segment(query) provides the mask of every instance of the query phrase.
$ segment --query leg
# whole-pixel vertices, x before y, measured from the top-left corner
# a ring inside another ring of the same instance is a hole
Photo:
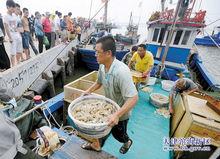
[[[51,45],[51,33],[45,33],[46,37],[48,38],[49,44],[50,45],[46,46],[46,50],[50,49]]]
[[[43,51],[43,36],[37,36],[38,40],[38,45],[39,53],[42,53]]]
[[[118,125],[114,126],[112,129],[112,134],[115,139],[122,143],[124,143],[122,147],[121,147],[119,151],[121,152],[119,153],[125,154],[130,148],[132,144],[132,140],[129,137],[127,133],[127,128],[128,118],[127,120],[121,121],[119,121]]]
[[[33,39],[34,36],[30,34],[29,35],[29,43],[31,46],[31,47],[35,54],[36,56],[38,53],[38,52],[34,44]],[[33,35],[33,32],[32,33]]]

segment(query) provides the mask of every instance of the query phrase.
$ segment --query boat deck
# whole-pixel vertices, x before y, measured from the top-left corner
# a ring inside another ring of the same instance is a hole
[[[171,153],[168,151],[163,151],[163,137],[169,137],[170,123],[170,119],[166,118],[155,113],[156,108],[151,104],[149,102],[149,93],[144,92],[139,90],[139,100],[137,104],[133,110],[128,126],[128,133],[130,137],[133,141],[133,144],[130,150],[125,154],[120,154],[119,150],[121,146],[121,144],[111,136],[107,140],[103,148],[107,152],[121,159],[135,159],[133,158],[144,159],[148,158],[157,159],[166,159],[171,158]],[[162,90],[160,84],[156,84],[156,85],[149,87],[153,89],[151,93],[161,93],[168,96],[168,92]]]
[[[117,158],[124,159],[132,159],[136,158],[141,159],[151,158],[156,159],[167,159],[171,158],[171,152],[163,150],[163,141],[164,137],[169,137],[170,127],[170,119],[162,116],[155,113],[156,108],[151,104],[149,102],[149,93],[141,90],[139,92],[139,100],[137,104],[133,110],[128,126],[128,133],[130,137],[133,141],[133,144],[130,150],[125,154],[120,154],[119,150],[122,144],[120,143],[111,136],[107,140],[103,148],[103,152],[107,152],[107,154],[111,154]],[[155,84],[154,86],[150,86],[152,93],[161,93],[168,96],[168,92],[162,90],[160,84]],[[87,154],[91,154],[91,151],[74,151],[78,155],[78,159],[83,157],[79,155],[83,155],[90,156]],[[54,154],[54,158],[58,157],[60,153],[58,152]],[[68,159],[75,158],[73,154],[72,158],[65,156],[61,157]],[[80,144],[76,145],[76,147],[80,148]],[[79,137],[78,140],[82,140]],[[66,154],[62,153],[64,155]],[[82,142],[77,142],[80,143]]]

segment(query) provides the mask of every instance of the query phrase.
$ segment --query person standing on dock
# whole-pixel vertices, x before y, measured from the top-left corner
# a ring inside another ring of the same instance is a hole
[[[24,31],[21,35],[22,35],[22,41],[24,52],[26,56],[26,60],[30,59],[30,49],[29,51],[30,38],[31,36],[30,35],[29,20],[28,21],[29,12],[27,8],[23,8],[23,16],[21,20],[22,20],[22,24]]]
[[[51,28],[50,13],[48,12],[46,12],[45,16],[46,16],[43,20],[42,22],[43,28],[45,35],[47,38],[49,42],[49,45],[46,45],[46,50],[50,49],[51,45]]]
[[[169,97],[169,110],[172,115],[173,111],[173,103],[174,99],[178,93],[183,94],[181,95],[186,95],[194,92],[198,90],[198,86],[191,80],[187,78],[182,78],[178,79],[175,83],[176,84],[172,87]]]
[[[131,60],[128,65],[128,66],[130,69],[132,65],[135,64],[135,71],[141,72],[142,73],[142,77],[133,77],[133,80],[137,87],[139,83],[143,83],[146,84],[150,76],[150,72],[154,64],[154,59],[152,53],[146,50],[146,45],[144,44],[140,44],[138,47],[138,48],[137,52],[135,52],[131,59]]]
[[[43,28],[41,20],[41,15],[38,11],[36,12],[35,13],[35,21],[34,23],[35,33],[38,40],[38,47],[39,53],[42,53],[43,51],[43,41],[44,35]]]
[[[9,39],[10,44],[10,49],[11,61],[12,67],[15,66],[16,59],[17,57],[17,63],[19,63],[20,58],[22,55],[23,50],[22,45],[22,38],[19,31],[17,27],[18,27],[18,19],[16,15],[14,14],[15,10],[15,2],[12,0],[7,0],[6,3],[7,10],[7,14],[4,18],[4,24],[6,33]]]
[[[0,14],[0,72],[4,71],[5,70],[10,68],[10,62],[9,58],[5,49],[4,42],[5,31],[2,18]]]
[[[131,77],[129,68],[123,63],[115,58],[116,48],[115,41],[112,36],[108,36],[100,38],[97,42],[95,48],[96,50],[96,56],[97,60],[100,65],[98,73],[98,78],[95,84],[90,87],[84,94],[89,94],[93,92],[103,86],[105,93],[106,97],[111,99],[117,103],[121,107],[119,110],[109,117],[109,123],[108,125],[112,128],[111,132],[114,138],[123,144],[119,151],[124,154],[128,151],[132,144],[132,140],[129,137],[127,133],[127,126],[132,109],[135,105],[138,99],[137,91]],[[101,148],[110,134],[107,136],[97,140],[97,142],[82,144],[82,148],[89,150],[101,151]]]

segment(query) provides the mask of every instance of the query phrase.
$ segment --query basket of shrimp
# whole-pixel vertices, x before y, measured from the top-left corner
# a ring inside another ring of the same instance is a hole
[[[87,96],[83,96],[78,98],[71,102],[71,103],[68,108],[68,114],[71,119],[73,122],[75,127],[79,132],[94,138],[100,138],[106,136],[111,131],[111,127],[108,126],[108,120],[111,115],[117,111],[120,107],[113,101],[112,100],[102,96],[89,95]]]

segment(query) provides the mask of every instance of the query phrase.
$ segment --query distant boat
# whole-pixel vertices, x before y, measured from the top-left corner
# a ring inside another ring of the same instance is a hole
[[[87,48],[79,48],[78,51],[80,54],[81,59],[84,63],[85,61],[86,66],[91,70],[98,70],[99,66],[99,64],[97,62],[95,54],[95,50]],[[121,59],[123,58],[125,54],[129,52],[129,50],[120,50],[122,51],[117,50],[116,54],[116,58],[119,60],[123,60]]]
[[[99,65],[97,62],[95,54],[96,51],[94,49],[96,42],[98,39],[104,36],[112,36],[111,31],[112,29],[116,27],[116,25],[111,23],[107,23],[107,11],[108,1],[105,1],[105,5],[104,21],[99,23],[96,23],[95,27],[95,31],[88,37],[86,41],[82,43],[82,48],[78,48],[77,54],[78,53],[80,58],[86,65],[90,70],[98,70],[99,66]],[[125,54],[129,52],[129,50],[125,49],[123,44],[116,42],[116,58],[121,61]]]
[[[125,35],[120,34],[116,34],[115,38],[117,42],[124,43],[122,44],[129,45],[133,45],[138,43],[140,35],[138,35],[138,25],[133,24],[132,14],[131,12],[128,28],[127,26],[127,31]]]
[[[216,34],[214,34],[215,30],[213,30],[213,35],[211,36],[205,36],[202,38],[196,38],[195,40],[195,44],[197,45],[212,46],[216,46],[216,45],[220,46],[220,26],[219,26],[217,27],[216,27],[218,31],[218,33]]]

